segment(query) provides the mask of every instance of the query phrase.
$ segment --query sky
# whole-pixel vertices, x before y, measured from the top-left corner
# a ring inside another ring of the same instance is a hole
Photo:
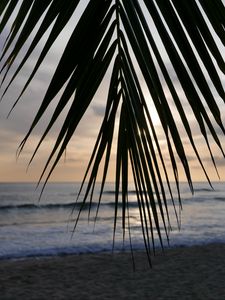
[[[59,121],[50,133],[40,149],[31,165],[27,168],[29,161],[37,143],[50,117],[54,107],[54,103],[49,109],[41,122],[34,131],[24,149],[18,159],[16,153],[19,145],[28,130],[46,91],[47,84],[50,80],[63,48],[70,35],[74,22],[70,22],[59,39],[55,44],[24,95],[11,114],[7,119],[7,116],[15,100],[19,94],[28,75],[31,71],[39,51],[43,45],[44,41],[39,44],[33,55],[16,79],[13,84],[0,103],[0,182],[37,182],[39,178],[61,125],[66,112],[63,113]],[[100,125],[101,119],[104,115],[105,101],[107,94],[108,80],[110,75],[108,72],[105,79],[96,95],[92,104],[85,115],[67,149],[66,157],[61,160],[50,179],[50,181],[78,181],[82,180],[86,167],[94,145],[96,136]],[[211,161],[205,144],[199,132],[198,126],[190,112],[189,119],[195,141],[211,180],[216,181],[218,177]],[[180,127],[181,135],[184,136],[183,140],[191,168],[193,181],[204,181],[205,177],[190,148],[182,128]],[[150,98],[146,90],[146,98],[149,98],[149,102],[155,127],[160,138],[162,149],[164,149],[165,140],[163,136],[161,127]],[[216,146],[212,145],[221,180],[225,180],[225,160],[219,152]],[[190,110],[185,100],[176,78],[174,76],[174,83],[181,98],[186,112]],[[113,182],[114,178],[115,155],[113,152],[111,160],[112,167],[108,179]],[[221,110],[223,121],[225,118],[225,106],[218,96],[218,104]],[[7,32],[8,27],[0,37],[0,48],[2,48]],[[81,2],[81,7],[77,10],[77,15],[81,14],[85,1]],[[185,180],[185,176],[180,168],[180,180]],[[164,152],[165,161],[169,160],[168,153]],[[172,174],[171,166],[168,163],[168,171]],[[225,138],[222,138],[222,145],[225,146]],[[168,99],[172,109],[173,106],[168,95]],[[181,121],[177,118],[177,125]],[[176,110],[173,115],[176,117]],[[168,64],[168,69],[172,68]],[[223,86],[225,81],[223,76]],[[221,133],[218,128],[219,135]]]

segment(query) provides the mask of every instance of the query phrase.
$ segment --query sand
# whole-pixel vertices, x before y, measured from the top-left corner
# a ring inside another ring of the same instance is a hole
[[[152,261],[153,265],[152,269],[149,268],[145,253],[135,252],[136,271],[133,270],[131,257],[129,253],[99,254],[91,254],[73,255],[61,257],[36,258],[21,260],[4,260],[0,261],[0,299],[39,299],[105,299],[151,299],[155,300],[160,299],[180,299],[178,300],[190,299],[194,300],[201,299],[221,300],[225,299],[225,245],[215,245],[187,247],[170,249],[163,254],[159,251]]]

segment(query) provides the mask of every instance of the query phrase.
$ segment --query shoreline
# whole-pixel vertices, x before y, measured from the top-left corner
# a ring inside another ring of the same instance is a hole
[[[65,251],[61,251],[53,253],[46,253],[21,255],[5,256],[0,257],[0,265],[2,261],[3,262],[12,261],[18,262],[20,261],[35,260],[55,259],[59,258],[79,256],[106,255],[110,255],[112,256],[120,254],[125,255],[132,257],[131,249],[127,247],[123,249],[119,249],[115,248],[114,250],[110,249],[82,251],[69,252]],[[152,253],[151,257],[154,261],[154,257],[160,255],[164,256],[169,252],[178,249],[197,247],[206,247],[211,245],[214,246],[225,245],[225,241],[217,241],[215,242],[210,242],[204,243],[204,242],[197,244],[173,244],[169,245],[165,244],[163,248],[159,245],[155,245],[155,251],[156,255],[153,254],[153,248],[151,248],[151,253]],[[144,256],[146,252],[144,247],[138,248],[133,248],[133,252],[135,257],[135,253],[142,253]],[[147,254],[146,257],[147,259]]]
[[[164,255],[159,248],[156,252],[156,256],[152,257],[152,268],[149,267],[146,253],[142,251],[134,251],[135,265],[137,270],[134,271],[130,252],[116,252],[112,254],[107,252],[76,254],[60,256],[31,257],[23,259],[12,259],[0,260],[0,291],[1,299],[122,299],[218,299],[224,299],[225,291],[225,244],[208,244],[194,246],[171,248],[165,250]]]

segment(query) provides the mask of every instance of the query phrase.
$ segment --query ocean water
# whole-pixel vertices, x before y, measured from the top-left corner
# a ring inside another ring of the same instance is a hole
[[[94,195],[92,208],[88,219],[89,210],[84,208],[75,231],[73,230],[79,206],[74,206],[79,188],[79,184],[71,183],[49,183],[39,202],[40,189],[35,190],[35,184],[29,183],[0,183],[0,259],[7,258],[20,258],[34,256],[59,255],[74,253],[82,253],[112,250],[114,215],[114,201],[113,184],[106,185],[96,223],[95,218],[100,187],[98,184]],[[207,183],[194,183],[195,192],[193,196],[185,182],[180,185],[182,197],[181,230],[178,229],[176,219],[172,209],[172,205],[169,200],[169,209],[171,216],[172,231],[169,236],[171,247],[199,244],[214,243],[225,243],[225,182],[215,182],[212,190]],[[130,212],[132,247],[136,249],[144,249],[144,245],[135,193],[131,186],[129,197],[131,203]],[[129,233],[126,233],[124,241],[121,226],[121,212],[119,209],[117,229],[115,239],[115,250],[130,249]],[[156,247],[160,246],[156,231],[155,233]],[[166,236],[163,246],[167,246]]]

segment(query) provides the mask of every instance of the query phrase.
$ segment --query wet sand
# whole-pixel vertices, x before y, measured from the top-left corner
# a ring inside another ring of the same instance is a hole
[[[181,300],[190,299],[195,300],[202,299],[221,300],[225,299],[225,245],[221,244],[215,244],[211,245],[177,248],[166,250],[165,254],[162,254],[160,249],[152,259],[153,268],[149,268],[148,261],[144,252],[135,252],[135,259],[136,269],[134,272],[130,253],[117,253],[111,254],[107,253],[93,254],[71,255],[62,257],[32,258],[21,260],[4,260],[0,261],[0,299],[36,299],[40,300],[45,299],[137,299],[151,299],[155,300],[160,299],[177,299]]]

